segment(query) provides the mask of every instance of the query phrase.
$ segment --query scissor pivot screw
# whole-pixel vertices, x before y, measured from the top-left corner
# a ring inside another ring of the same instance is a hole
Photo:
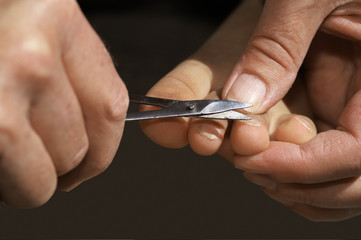
[[[191,103],[186,107],[190,110],[194,110],[195,109],[195,105]]]

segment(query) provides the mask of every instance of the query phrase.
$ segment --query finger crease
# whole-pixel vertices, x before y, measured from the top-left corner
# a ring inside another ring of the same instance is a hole
[[[295,58],[296,58],[289,49],[283,44],[269,36],[258,36],[254,38],[253,45],[254,49],[258,51],[263,54],[289,72],[294,72],[296,68],[297,64]],[[276,45],[277,49],[278,49],[282,50],[284,54],[278,54],[277,56],[277,51],[274,51],[275,47],[266,47],[266,48],[259,44],[257,43],[261,43],[266,41],[272,43],[266,45],[269,46]],[[287,58],[289,60],[285,61],[284,60],[282,60]]]

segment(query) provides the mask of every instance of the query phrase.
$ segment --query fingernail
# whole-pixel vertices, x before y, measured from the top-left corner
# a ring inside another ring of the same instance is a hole
[[[83,146],[78,152],[77,152],[73,158],[73,161],[77,163],[76,164],[77,166],[82,159],[83,159],[86,154],[86,153],[88,150],[88,145]]]
[[[218,139],[221,138],[222,134],[222,130],[217,127],[211,124],[201,123],[197,125],[197,132],[198,130],[199,134],[208,139],[213,141]]]
[[[304,119],[297,116],[294,118],[303,125],[301,126],[304,126],[308,131],[313,132],[314,132],[313,129],[314,129],[311,124],[308,120],[309,119]]]
[[[226,96],[227,100],[239,101],[242,102],[249,103],[253,105],[253,107],[245,109],[249,112],[256,112],[262,103],[264,99],[266,92],[266,86],[263,81],[262,81],[257,77],[253,75],[247,74],[241,74],[234,82],[231,87]]]
[[[203,132],[200,132],[201,135],[211,140],[215,140],[219,138],[215,135],[211,133],[205,132],[201,131]]]
[[[268,176],[260,174],[256,174],[245,172],[244,175],[244,177],[255,184],[259,185],[267,189],[272,191],[276,190],[277,186],[277,183],[268,177]]]

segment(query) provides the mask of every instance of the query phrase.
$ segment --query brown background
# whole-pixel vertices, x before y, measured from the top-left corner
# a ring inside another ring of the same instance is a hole
[[[204,238],[220,239],[245,238],[307,238],[360,239],[360,217],[338,223],[313,223],[297,215],[264,195],[259,188],[243,179],[240,171],[236,169],[218,156],[206,157],[197,156],[188,149],[174,150],[163,149],[150,142],[140,131],[137,123],[127,123],[122,142],[115,160],[106,172],[69,193],[58,192],[45,206],[31,210],[18,210],[0,206],[0,235],[1,239],[18,238],[143,238],[163,238],[167,239]],[[237,2],[217,0],[211,1],[98,1],[84,0],[80,2],[88,18],[109,48],[120,74],[132,93],[144,93],[161,77],[198,48],[215,29]]]

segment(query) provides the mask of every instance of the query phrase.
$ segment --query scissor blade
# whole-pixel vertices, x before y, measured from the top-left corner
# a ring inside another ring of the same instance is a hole
[[[221,112],[221,113],[202,115],[196,116],[194,117],[201,118],[211,119],[226,120],[248,120],[252,119],[252,118],[248,116],[238,112],[234,111],[227,111],[225,112]]]
[[[180,114],[176,114],[176,113],[171,114],[166,111],[163,110],[165,109],[159,109],[161,110],[150,111],[136,112],[128,113],[126,118],[126,122],[127,121],[147,120],[152,119],[168,118],[177,117],[182,117]],[[183,117],[190,117],[209,119],[228,120],[248,120],[252,119],[251,117],[235,111],[226,111],[221,113],[197,115],[184,114]]]
[[[184,117],[198,117],[220,113],[243,108],[249,107],[252,105],[243,103],[231,101],[215,100],[198,100],[194,101],[178,101],[173,104],[169,107],[157,110],[149,111],[136,112],[128,113],[126,119],[128,121],[140,120],[155,119],[163,118]],[[213,118],[217,119],[240,119],[238,118],[245,119],[245,117],[236,113],[232,115],[223,115],[225,116],[217,115]],[[233,116],[237,114],[239,116]],[[207,118],[212,118],[211,116]]]
[[[134,103],[150,105],[158,106],[163,107],[167,107],[175,103],[180,102],[177,100],[169,99],[150,97],[142,95],[133,94],[129,94],[129,96],[130,102]]]
[[[167,108],[162,109],[149,111],[133,112],[127,113],[126,120],[127,121],[145,120],[154,119],[167,118],[180,117],[184,117],[193,116],[198,114],[200,113],[195,113],[184,111],[178,112],[180,111],[174,111],[168,108]]]
[[[200,108],[200,114],[212,114],[224,112],[232,110],[247,108],[252,106],[251,104],[240,102],[235,101],[217,100],[210,100],[207,102],[206,101],[208,100],[201,100],[201,101],[205,101],[208,104],[206,104],[202,110]]]

